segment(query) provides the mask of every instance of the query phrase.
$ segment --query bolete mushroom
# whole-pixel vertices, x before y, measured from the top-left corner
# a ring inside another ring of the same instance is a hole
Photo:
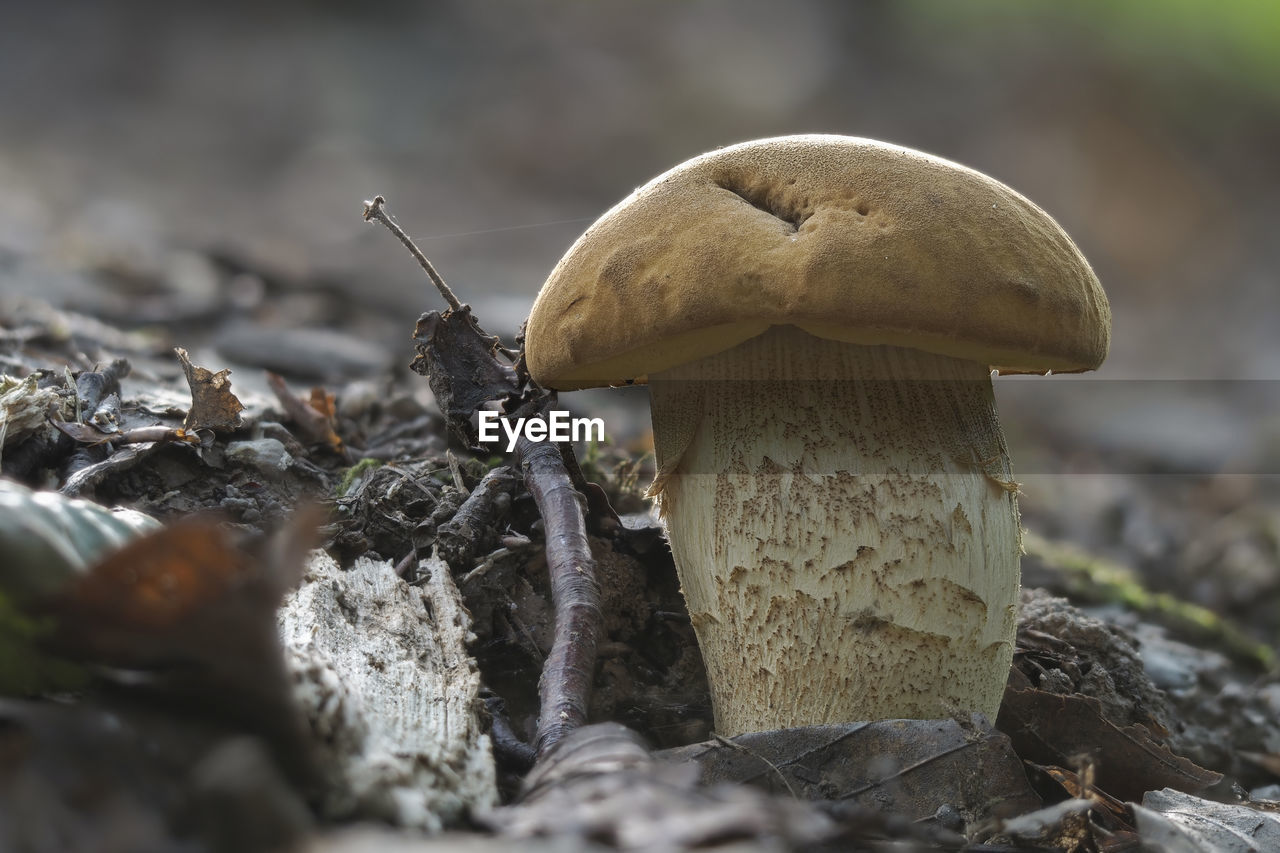
[[[654,486],[709,677],[717,730],[726,733],[856,720],[943,717],[956,712],[996,713],[1011,663],[1021,548],[1015,484],[994,403],[991,373],[1079,372],[1097,367],[1107,354],[1111,310],[1086,259],[1053,219],[1014,190],[973,170],[912,150],[863,139],[812,135],[749,142],[702,155],[656,178],[606,213],[573,245],[551,274],[533,306],[526,333],[527,361],[533,378],[546,387],[567,389],[649,382],[658,472]]]

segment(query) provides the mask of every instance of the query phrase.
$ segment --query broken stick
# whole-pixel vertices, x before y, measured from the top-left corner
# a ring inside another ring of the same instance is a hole
[[[599,592],[586,532],[584,496],[575,488],[565,461],[572,458],[572,448],[552,442],[534,442],[522,437],[515,448],[525,483],[543,519],[555,621],[554,639],[539,683],[540,715],[536,743],[539,758],[585,722],[595,662],[600,609]],[[478,445],[472,421],[482,406],[497,401],[506,416],[542,417],[554,402],[555,395],[530,383],[522,370],[516,370],[521,354],[504,347],[498,338],[487,335],[410,238],[387,215],[383,196],[365,203],[364,219],[382,223],[409,249],[451,307],[443,313],[431,311],[420,316],[414,336],[418,355],[410,367],[427,378],[452,431],[472,447]]]

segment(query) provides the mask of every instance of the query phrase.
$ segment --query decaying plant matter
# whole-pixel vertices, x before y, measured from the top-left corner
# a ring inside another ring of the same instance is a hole
[[[539,684],[541,707],[536,743],[539,756],[546,753],[566,736],[584,724],[595,659],[600,608],[594,561],[588,544],[585,518],[586,500],[576,488],[569,472],[576,469],[572,448],[551,443],[535,443],[522,436],[515,450],[527,488],[534,498],[545,525],[547,562],[555,611],[555,635]],[[450,306],[445,312],[429,311],[419,318],[414,337],[418,354],[411,367],[426,377],[451,430],[470,447],[478,441],[472,421],[482,407],[497,402],[506,416],[541,417],[555,403],[555,395],[531,383],[518,355],[482,330],[466,305],[461,303],[426,257],[385,212],[383,196],[366,203],[365,220],[382,222],[409,249]]]

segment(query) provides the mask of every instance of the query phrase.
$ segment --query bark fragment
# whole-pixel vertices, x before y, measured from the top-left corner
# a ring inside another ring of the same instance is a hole
[[[474,810],[489,808],[497,799],[490,741],[480,724],[479,674],[465,646],[470,636],[470,620],[444,561],[435,556],[420,563],[419,574],[428,578],[422,587],[412,586],[397,576],[391,563],[360,560],[344,573],[330,557],[315,553],[301,588],[289,597],[279,616],[296,700],[306,713],[318,747],[325,783],[320,810],[329,819],[364,817],[435,831],[462,821]]]

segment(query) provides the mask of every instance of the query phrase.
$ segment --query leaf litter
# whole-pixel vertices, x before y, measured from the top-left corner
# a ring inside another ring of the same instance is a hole
[[[711,732],[708,691],[668,554],[629,475],[608,475],[635,462],[613,448],[593,465],[591,559],[599,566],[603,621],[588,720],[626,723],[627,731],[605,731],[605,753],[559,776],[551,768],[575,765],[549,754],[531,784],[524,777],[537,727],[537,685],[554,633],[543,523],[528,489],[511,471],[473,449],[461,414],[484,401],[510,397],[519,386],[518,366],[434,390],[440,409],[402,379],[315,389],[306,397],[275,381],[271,399],[232,393],[227,369],[208,370],[183,357],[182,374],[166,372],[154,343],[100,330],[102,364],[116,365],[111,345],[137,347],[142,374],[116,370],[118,389],[36,323],[8,337],[9,361],[41,369],[11,382],[6,410],[55,411],[73,436],[36,416],[4,439],[4,474],[108,503],[128,503],[166,522],[166,528],[110,557],[48,601],[59,628],[39,642],[92,677],[60,704],[36,696],[4,700],[5,740],[27,758],[3,767],[4,789],[42,804],[28,815],[11,809],[6,825],[35,850],[109,830],[131,840],[128,849],[154,849],[177,837],[217,850],[231,824],[232,842],[275,846],[316,832],[318,803],[334,793],[316,769],[315,726],[282,662],[275,607],[292,580],[299,578],[305,536],[270,537],[307,498],[326,502],[330,509],[320,540],[347,572],[359,557],[406,567],[384,589],[421,588],[447,572],[470,614],[467,650],[478,668],[480,691],[468,705],[496,746],[495,782],[508,806],[439,813],[509,838],[570,837],[621,847],[700,848],[735,841],[829,850],[891,843],[925,850],[1129,850],[1140,837],[1171,845],[1192,819],[1241,831],[1217,808],[1250,809],[1190,795],[1173,807],[1147,792],[1168,786],[1230,800],[1232,781],[1274,779],[1267,757],[1280,753],[1265,714],[1268,682],[1228,676],[1229,666],[1196,669],[1148,624],[1092,618],[1064,603],[1024,600],[1018,662],[995,729],[965,720],[746,735],[728,745]],[[450,342],[419,325],[420,357],[459,370],[458,358],[474,369],[497,345],[479,333],[468,311],[445,323]],[[1223,715],[1243,716],[1225,745],[1213,712],[1187,696],[1217,690]],[[102,806],[75,806],[65,773],[74,770],[100,794]],[[357,798],[344,819],[388,818],[377,797]],[[123,442],[118,437],[151,428],[200,440]],[[71,441],[100,456],[73,470],[66,466]],[[1147,649],[1164,656],[1163,690],[1148,675]],[[601,734],[594,726],[565,741],[564,756]],[[35,817],[64,827],[61,836],[40,835]],[[187,520],[194,511],[221,510],[222,520]],[[442,439],[447,423],[455,428],[454,454]],[[188,379],[186,405],[173,379]]]

